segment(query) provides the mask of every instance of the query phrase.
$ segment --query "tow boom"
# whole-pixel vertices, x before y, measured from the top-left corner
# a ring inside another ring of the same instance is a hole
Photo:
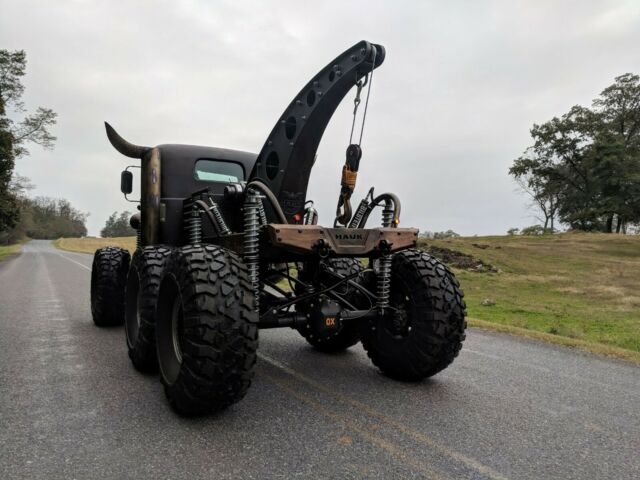
[[[385,57],[384,46],[361,41],[341,54],[316,74],[298,94],[285,110],[272,130],[258,156],[257,161],[250,175],[251,180],[258,179],[265,183],[275,193],[289,223],[300,223],[297,216],[303,214],[307,188],[317,149],[326,127],[336,109],[344,97],[357,82],[374,69],[381,65]]]

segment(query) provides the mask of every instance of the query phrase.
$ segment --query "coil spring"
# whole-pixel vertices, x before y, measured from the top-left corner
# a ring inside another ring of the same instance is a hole
[[[141,237],[142,232],[140,227],[139,226],[136,230],[136,249],[140,249],[141,247],[142,242]]]
[[[369,204],[364,198],[360,203],[351,221],[348,226],[350,228],[359,228],[360,224]]]
[[[219,230],[219,235],[229,235],[231,232],[226,224],[217,204],[212,198],[209,198],[210,204],[210,209],[217,223]]]
[[[390,204],[386,203],[384,208],[382,212],[382,226],[386,228],[390,228],[393,224],[393,220],[394,212],[393,208],[391,208]]]
[[[190,213],[186,220],[186,228],[188,243],[192,245],[200,245],[202,241],[202,225],[200,215],[197,207],[194,205],[191,209]]]
[[[377,282],[377,290],[378,298],[377,305],[379,310],[383,312],[385,308],[389,306],[392,258],[391,254],[388,253],[381,256],[379,262]],[[389,201],[386,201],[382,214],[382,226],[386,228],[391,227],[393,221],[394,211]]]
[[[377,305],[380,310],[383,310],[389,306],[390,288],[391,264],[391,255],[386,254],[380,258],[379,262],[377,282],[377,292],[378,296]]]
[[[262,197],[252,189],[248,189],[244,204],[244,231],[243,254],[244,260],[247,266],[250,282],[254,291],[255,299],[255,309],[259,311],[259,296],[260,292],[259,285],[259,220],[259,212],[262,201]]]
[[[260,198],[258,206],[258,212],[260,225],[266,225],[267,223],[267,219],[262,198]]]

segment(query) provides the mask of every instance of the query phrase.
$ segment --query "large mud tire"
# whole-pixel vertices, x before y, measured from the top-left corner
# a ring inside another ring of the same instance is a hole
[[[90,292],[92,317],[95,325],[101,327],[105,327],[122,325],[124,321],[124,299],[126,280],[130,262],[130,255],[127,250],[116,247],[105,247],[95,251],[92,267]]]
[[[415,250],[407,250],[393,255],[391,281],[391,313],[366,326],[362,336],[362,343],[371,360],[383,373],[395,379],[415,381],[434,375],[450,365],[458,354],[465,338],[465,305],[458,281],[448,267],[429,254]]]
[[[125,293],[125,331],[129,357],[137,370],[144,373],[152,373],[157,371],[157,363],[155,339],[156,309],[161,279],[168,259],[172,251],[171,247],[161,246],[149,246],[139,249],[134,253],[129,271]]]
[[[300,334],[306,339],[309,344],[319,351],[326,353],[334,353],[343,351],[355,345],[359,342],[361,333],[361,326],[356,320],[343,324],[340,330],[336,333],[329,336],[319,336],[307,328],[303,327],[299,329]],[[352,258],[335,258],[328,261],[330,268],[336,273],[342,276],[348,276],[363,271],[364,267],[358,259]],[[348,285],[345,297],[350,303],[361,306],[363,300],[362,295],[358,293],[357,289]],[[323,284],[330,285],[338,280],[328,273],[323,272],[321,280]]]
[[[160,285],[156,330],[156,342],[161,378],[168,399],[173,409],[183,415],[198,415],[223,409],[243,398],[253,379],[258,343],[258,317],[254,307],[254,295],[245,265],[236,254],[216,246],[187,246],[174,251],[168,263]]]

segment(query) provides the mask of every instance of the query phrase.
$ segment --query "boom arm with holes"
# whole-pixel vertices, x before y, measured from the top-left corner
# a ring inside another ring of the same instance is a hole
[[[267,185],[276,196],[289,223],[300,223],[295,216],[303,214],[308,184],[319,143],[328,124],[338,106],[349,91],[383,63],[385,56],[384,46],[362,41],[342,53],[317,73],[294,98],[277,121],[260,152],[249,179],[258,179]]]

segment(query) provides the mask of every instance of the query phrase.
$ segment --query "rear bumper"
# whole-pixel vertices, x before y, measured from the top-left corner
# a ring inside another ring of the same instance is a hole
[[[330,228],[314,225],[268,224],[266,228],[266,237],[271,247],[283,251],[288,251],[292,253],[306,255],[315,253],[324,256],[364,257],[376,257],[384,254],[413,247],[417,245],[418,229],[408,228],[383,228],[361,229]]]

